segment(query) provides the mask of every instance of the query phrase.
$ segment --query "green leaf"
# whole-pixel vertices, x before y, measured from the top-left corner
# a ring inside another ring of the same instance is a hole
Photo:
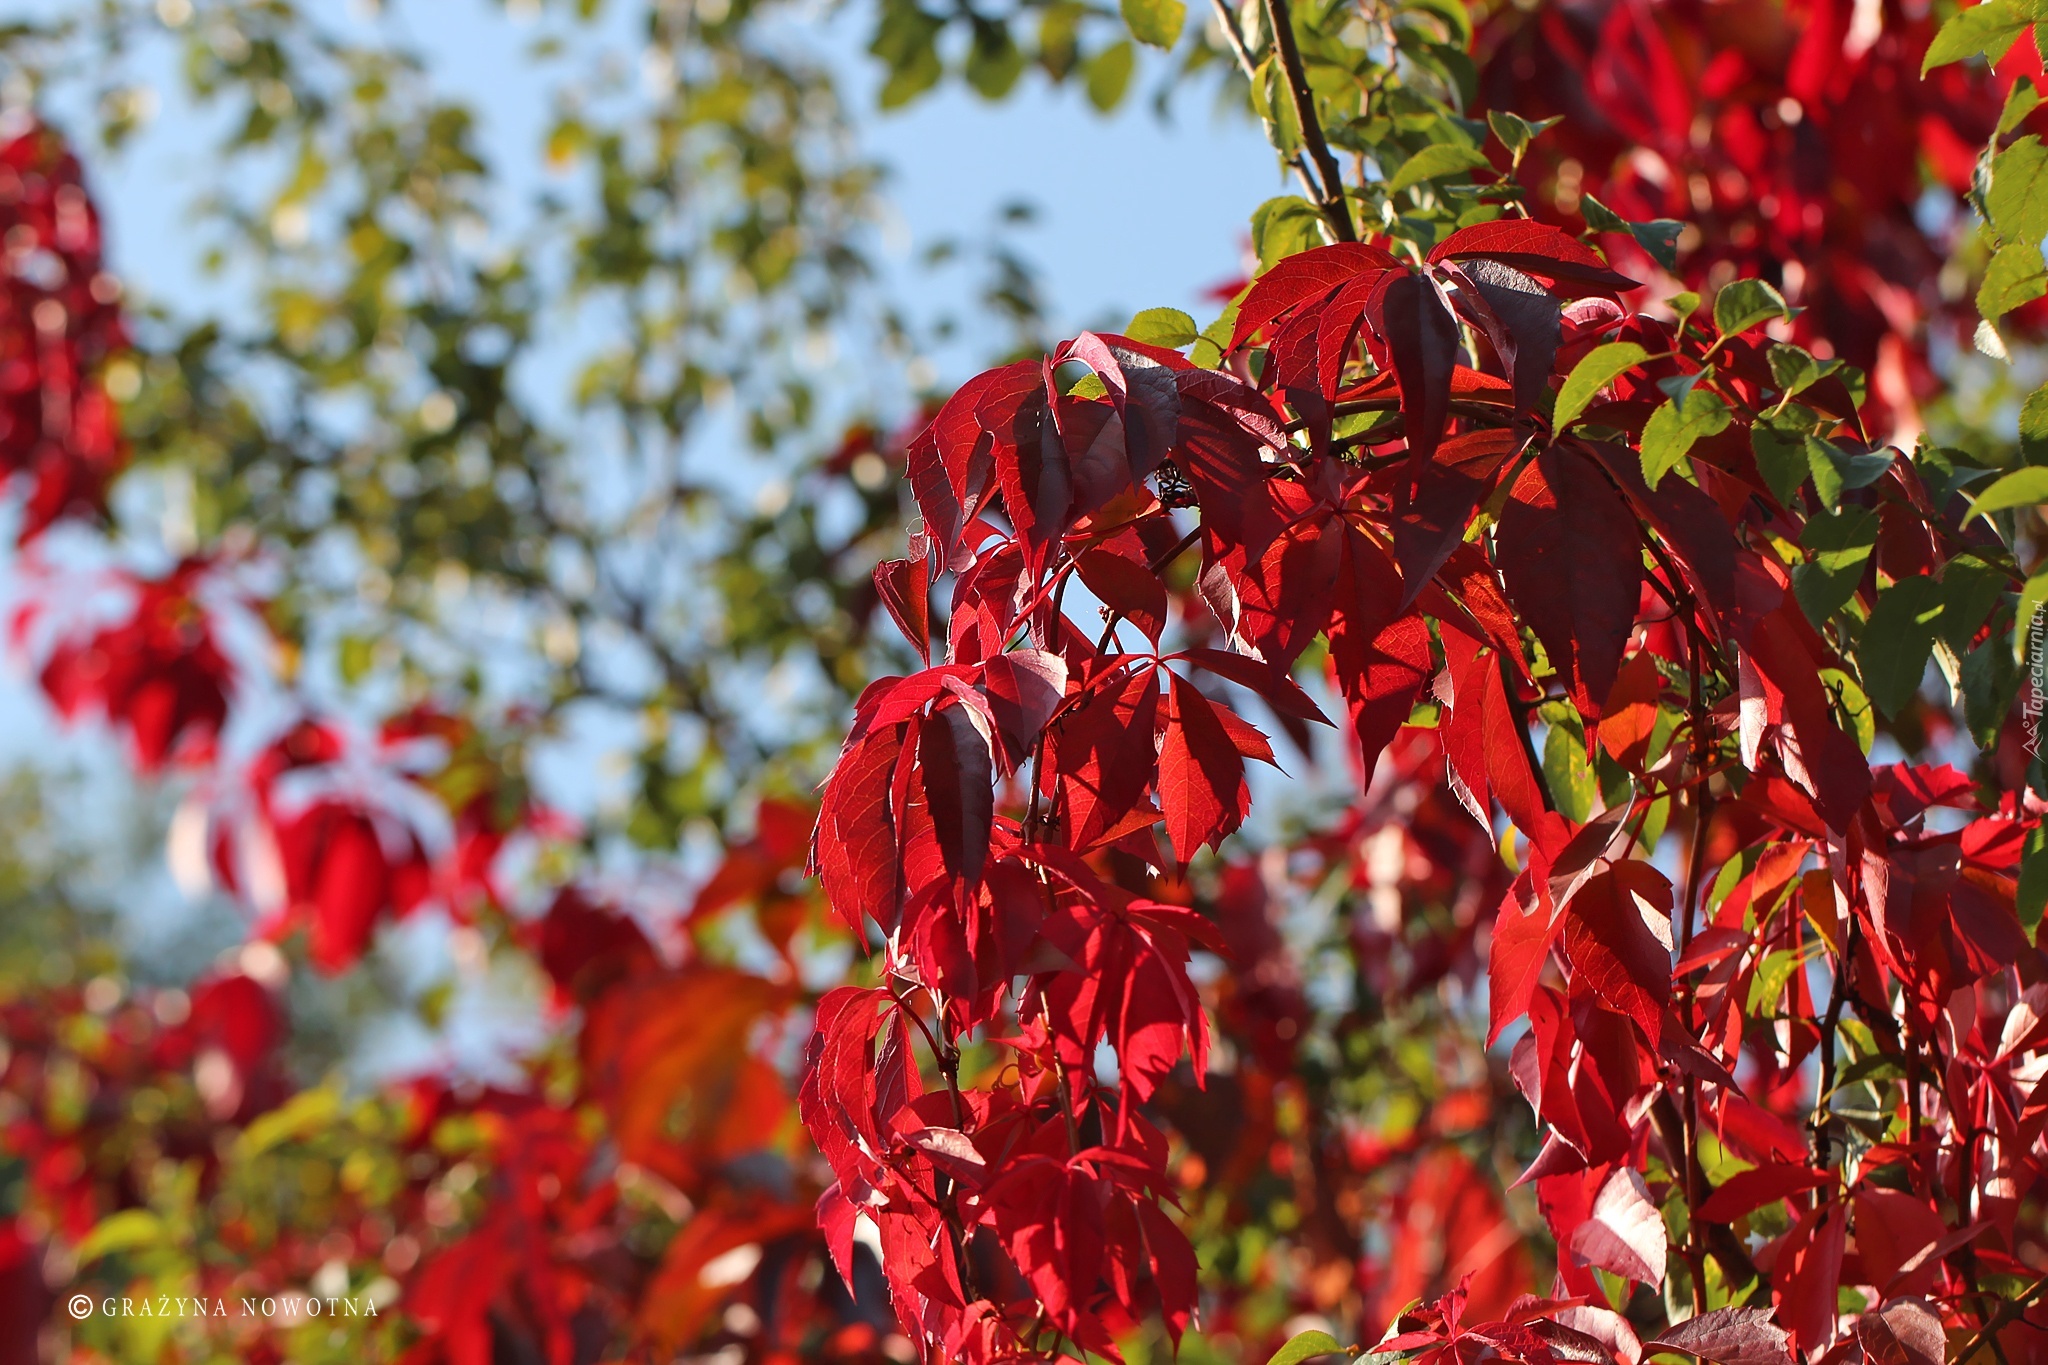
[[[1301,1362],[1325,1355],[1345,1353],[1346,1348],[1325,1331],[1305,1331],[1294,1336],[1268,1361],[1266,1365],[1297,1365]]]
[[[2014,704],[2021,679],[2021,670],[2007,641],[1994,635],[1963,656],[1960,670],[1965,722],[1979,749],[1994,748]]]
[[[1790,311],[1781,294],[1767,282],[1750,279],[1735,281],[1723,287],[1715,298],[1714,315],[1717,328],[1725,336],[1732,336],[1769,319],[1788,319]]]
[[[2000,247],[1989,263],[1975,300],[1977,309],[1984,319],[1993,321],[2048,292],[2048,275],[2039,246],[2029,241],[2016,241]]]
[[[1178,41],[1185,27],[1186,15],[1186,0],[1120,0],[1121,12],[1132,35],[1142,42],[1163,49],[1171,49]]]
[[[1492,110],[1487,113],[1487,124],[1498,140],[1518,159],[1532,140],[1541,133],[1561,121],[1562,116],[1555,116],[1533,123],[1507,111]]]
[[[999,100],[1009,93],[1027,65],[1025,56],[1012,39],[1007,25],[992,24],[976,25],[974,40],[967,53],[963,74],[967,84],[986,100]]]
[[[1668,219],[1657,219],[1630,225],[1630,232],[1640,247],[1666,271],[1675,272],[1678,268],[1677,242],[1686,225],[1680,221]]]
[[[1767,358],[1781,394],[1781,404],[1840,368],[1843,362],[1836,359],[1821,361],[1800,347],[1775,342],[1768,350]]]
[[[76,1260],[82,1266],[111,1253],[130,1250],[155,1244],[163,1239],[164,1227],[157,1215],[147,1209],[131,1208],[113,1213],[96,1224],[79,1243],[75,1251]]]
[[[347,684],[353,686],[369,673],[374,663],[376,641],[361,635],[349,634],[343,636],[339,642],[337,653],[337,664],[343,680]]]
[[[1823,505],[1831,509],[1838,505],[1843,492],[1868,486],[1882,476],[1892,463],[1892,455],[1885,452],[1850,453],[1831,441],[1810,435],[1803,441],[1808,467]]]
[[[1120,103],[1129,84],[1135,63],[1135,47],[1127,40],[1121,40],[1090,57],[1084,64],[1085,89],[1089,100],[1098,111],[1109,112]]]
[[[1175,349],[1185,348],[1201,336],[1192,317],[1183,311],[1168,307],[1156,307],[1138,311],[1124,330],[1124,335],[1135,341]]]
[[[1988,0],[1981,4],[1962,9],[1942,26],[1923,58],[1922,75],[1940,66],[1982,54],[1995,63],[2001,59],[2032,20],[2022,7],[2011,0]]]
[[[1491,165],[1484,154],[1475,148],[1455,143],[1445,142],[1430,144],[1409,158],[1387,183],[1386,192],[1391,195],[1428,180]]]
[[[1545,707],[1544,716],[1548,723],[1542,759],[1544,781],[1557,810],[1576,823],[1583,823],[1590,818],[1600,797],[1599,785],[1590,761],[1583,720],[1567,703]]]
[[[1286,257],[1322,244],[1322,217],[1316,208],[1298,196],[1280,196],[1263,202],[1252,214],[1251,227],[1254,249],[1264,270]]]
[[[1881,592],[1858,642],[1857,661],[1866,693],[1882,713],[1896,720],[1918,689],[1933,646],[1942,609],[1940,587],[1932,578],[1910,577],[1899,580]]]
[[[1238,313],[1238,303],[1233,301],[1218,318],[1203,330],[1189,354],[1192,361],[1201,368],[1216,369],[1221,367],[1223,357],[1232,337]]]
[[[2031,243],[2037,247],[2048,233],[2048,149],[2037,136],[2027,135],[1997,155],[1992,161],[1990,186],[1985,194],[1985,207],[1996,232],[2005,243]]]
[[[1630,223],[1589,193],[1581,196],[1579,210],[1588,228],[1595,231],[1623,233],[1630,231]]]
[[[1816,627],[1822,626],[1853,596],[1875,544],[1879,528],[1879,515],[1872,509],[1851,507],[1834,514],[1820,512],[1809,518],[1799,540],[1812,557],[1793,569],[1793,591],[1803,610]]]
[[[1088,12],[1082,5],[1069,0],[1058,0],[1045,8],[1040,17],[1037,34],[1037,62],[1055,82],[1063,81],[1074,68],[1077,59],[1079,29]]]
[[[1751,980],[1744,1012],[1753,1017],[1775,1017],[1780,1013],[1779,1005],[1793,972],[1803,964],[1801,954],[1789,949],[1779,949],[1766,954]]]
[[[1952,557],[1941,569],[1939,579],[1942,588],[1943,610],[1939,630],[1939,637],[1958,653],[1964,650],[2002,600],[2012,582],[2003,570],[1972,552]]]
[[[1602,344],[1581,359],[1567,378],[1558,396],[1553,419],[1553,430],[1560,432],[1583,413],[1599,392],[1628,370],[1646,360],[1648,353],[1638,344],[1626,342]]]
[[[1696,389],[1659,406],[1646,424],[1641,441],[1642,465],[1646,483],[1654,490],[1666,473],[1678,466],[1698,439],[1718,434],[1729,426],[1732,419],[1726,403],[1710,390]]]
[[[1869,698],[1855,679],[1841,669],[1825,668],[1820,671],[1820,677],[1825,689],[1837,698],[1850,732],[1865,755],[1869,754],[1875,742],[1875,718]]]
[[[2020,76],[2016,80],[2000,116],[1997,132],[2002,136],[2011,133],[2041,102],[2041,95],[2028,77]]]
[[[1667,301],[1674,313],[1680,328],[1696,312],[1701,302],[1700,294],[1690,291],[1682,291],[1671,296]]]
[[[1805,447],[1807,433],[1768,421],[1758,421],[1751,430],[1751,445],[1765,482],[1779,502],[1788,506],[1808,476],[1809,464]]]
[[[1660,219],[1639,223],[1624,219],[1592,195],[1583,195],[1580,201],[1579,209],[1589,228],[1596,231],[1627,233],[1661,266],[1669,272],[1677,269],[1676,241],[1686,225],[1675,220]]]
[[[2037,826],[2027,834],[2019,873],[2016,900],[2016,910],[2029,939],[2038,942],[2039,925],[2043,917],[2044,906],[2048,906],[2048,826]]]
[[[2023,458],[2030,463],[2048,462],[2048,386],[2043,386],[2030,394],[2023,405],[2019,420],[2019,431]]]
[[[926,15],[917,4],[892,0],[884,5],[869,51],[881,60],[890,73],[878,98],[883,109],[899,108],[937,84],[945,72],[936,44],[944,22]]]
[[[2014,625],[2011,636],[2013,655],[2016,661],[2025,661],[2030,647],[2033,623],[2044,603],[2048,603],[2048,569],[2031,576],[2022,588],[2016,608]]]
[[[1973,501],[1966,522],[1995,511],[2041,504],[2048,501],[2048,466],[2025,466],[2000,477]]]

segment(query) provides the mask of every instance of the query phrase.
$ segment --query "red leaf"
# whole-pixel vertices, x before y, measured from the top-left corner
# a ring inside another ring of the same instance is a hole
[[[1731,1223],[1737,1218],[1802,1191],[1820,1187],[1835,1178],[1829,1173],[1801,1165],[1773,1163],[1739,1172],[1715,1188],[1698,1210],[1698,1216],[1709,1223]],[[1863,1226],[1859,1207],[1859,1239]]]
[[[988,740],[970,707],[952,704],[939,710],[919,729],[918,770],[928,802],[929,814],[947,870],[959,883],[970,888],[978,885],[985,867],[993,819],[993,760]]]
[[[1526,219],[1506,218],[1461,229],[1431,250],[1429,262],[1484,257],[1555,282],[1587,286],[1591,292],[1612,293],[1634,288],[1637,282],[1613,271],[1595,251],[1556,227]],[[1589,290],[1564,291],[1574,297]]]
[[[1230,349],[1234,351],[1263,327],[1310,299],[1322,299],[1360,273],[1400,268],[1398,260],[1381,249],[1363,244],[1340,243],[1311,250],[1283,259],[1261,276],[1240,304]]]
[[[1092,688],[1085,700],[1063,713],[1055,726],[1049,748],[1062,799],[1067,837],[1074,849],[1091,848],[1141,800],[1157,766],[1155,731],[1159,693],[1154,668],[1138,668],[1124,680]]]
[[[960,536],[986,496],[993,467],[989,443],[975,413],[983,398],[994,390],[1037,383],[1038,366],[1021,362],[976,376],[956,390],[931,423],[911,444],[906,455],[907,472],[920,510],[942,558],[954,570],[965,566],[959,555]]]
[[[1398,616],[1399,579],[1386,555],[1360,532],[1345,528],[1343,567],[1333,597],[1334,609],[1329,628],[1330,662],[1339,687],[1347,700],[1363,772],[1369,775],[1380,754],[1407,719],[1434,665],[1427,625],[1419,615]]]
[[[1582,982],[1608,1003],[1634,1020],[1653,1042],[1660,1036],[1665,1010],[1670,998],[1671,947],[1670,942],[1671,889],[1668,882],[1646,862],[1619,861],[1588,879],[1570,902],[1564,949],[1574,968],[1574,985]]]
[[[1084,584],[1109,608],[1137,627],[1156,648],[1166,620],[1168,604],[1166,587],[1162,579],[1136,560],[1105,547],[1087,550],[1078,557],[1078,572]]]
[[[1856,1321],[1856,1337],[1872,1365],[1941,1365],[1949,1356],[1947,1340],[1940,1314],[1929,1304],[1919,1299],[1894,1299],[1875,1312],[1865,1312]]]
[[[1196,647],[1170,657],[1183,659],[1253,691],[1279,714],[1328,726],[1332,723],[1298,683],[1286,673],[1252,657],[1206,647]]]
[[[1591,1218],[1576,1229],[1570,1240],[1570,1249],[1588,1263],[1642,1284],[1661,1285],[1665,1275],[1668,1240],[1662,1214],[1651,1200],[1641,1173],[1626,1165],[1614,1171],[1603,1184],[1593,1206]]]
[[[1490,1022],[1488,1046],[1496,1042],[1506,1025],[1527,1013],[1550,948],[1562,929],[1562,917],[1549,909],[1531,887],[1528,873],[1519,876],[1496,914],[1490,946]]]
[[[1002,493],[1003,506],[1034,570],[1041,568],[1048,549],[1066,530],[1074,512],[1073,475],[1068,451],[1051,413],[1044,374],[1031,387],[1008,388],[989,394],[976,409],[976,419],[992,435],[996,482]]]
[[[1911,1193],[1866,1185],[1857,1189],[1853,1202],[1858,1247],[1870,1283],[1890,1293],[1917,1294],[1933,1290],[1940,1270],[1939,1257],[1930,1257],[1910,1271],[1904,1269],[1950,1232],[1931,1202]]]
[[[1835,1339],[1837,1319],[1837,1294],[1845,1246],[1845,1208],[1832,1199],[1803,1215],[1797,1225],[1781,1240],[1773,1270],[1773,1297],[1779,1321],[1786,1325],[1793,1346],[1809,1355],[1819,1352]]]
[[[873,577],[878,596],[903,634],[917,650],[926,665],[930,663],[929,593],[930,585],[929,560],[923,556],[900,560],[884,560],[877,564]]]
[[[1644,1346],[1647,1351],[1667,1348],[1689,1354],[1714,1365],[1794,1365],[1787,1333],[1774,1324],[1769,1309],[1732,1307],[1707,1311],[1674,1326]]]
[[[1465,261],[1458,295],[1468,306],[1462,310],[1482,326],[1512,380],[1517,415],[1529,415],[1548,386],[1562,333],[1560,300],[1530,275],[1494,259],[1476,258]]]
[[[1066,696],[1067,669],[1066,660],[1049,651],[1025,648],[998,654],[986,661],[983,672],[984,687],[995,722],[1015,761],[1028,752]]]
[[[1554,666],[1568,677],[1581,715],[1595,721],[1616,676],[1639,602],[1641,551],[1636,519],[1596,466],[1585,458],[1553,445],[1524,470],[1500,519],[1495,552],[1509,596],[1542,642]]]
[[[1159,757],[1160,803],[1175,856],[1185,864],[1201,846],[1217,843],[1240,825],[1250,802],[1242,757],[1233,738],[1200,691],[1176,676],[1171,680],[1168,722]]]
[[[1641,651],[1632,657],[1622,668],[1606,700],[1597,733],[1599,743],[1614,759],[1625,767],[1639,771],[1646,757],[1654,729],[1663,682],[1654,657],[1647,651]]]
[[[830,906],[859,935],[864,933],[864,916],[887,928],[894,924],[900,893],[897,844],[890,793],[901,750],[901,740],[894,727],[875,730],[843,752],[824,790],[814,843],[813,869],[820,877]]]
[[[1496,471],[1516,449],[1517,439],[1506,429],[1484,429],[1453,436],[1439,445],[1434,459],[1423,467],[1411,486],[1405,481],[1400,489],[1393,529],[1393,557],[1400,570],[1403,585],[1401,604],[1405,609],[1462,542],[1466,526]]]
[[[1388,349],[1400,388],[1402,414],[1412,470],[1418,472],[1434,454],[1449,417],[1450,389],[1460,342],[1459,325],[1437,282],[1431,277],[1404,272],[1390,279],[1379,298],[1375,327]]]

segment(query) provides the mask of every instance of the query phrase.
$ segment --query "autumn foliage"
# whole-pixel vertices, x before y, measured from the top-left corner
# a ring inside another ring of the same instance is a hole
[[[873,569],[874,653],[903,667],[860,692],[816,797],[765,796],[686,895],[652,909],[591,871],[524,907],[511,870],[580,835],[533,793],[516,743],[458,706],[415,697],[373,725],[328,710],[284,668],[262,545],[228,539],[147,571],[42,552],[51,530],[92,528],[126,459],[109,384],[127,337],[75,161],[43,127],[0,146],[0,461],[22,488],[23,597],[10,641],[59,717],[107,724],[137,773],[182,782],[171,860],[246,911],[250,941],[184,990],[40,986],[0,1006],[0,1151],[19,1200],[0,1213],[0,1362],[37,1359],[34,1332],[68,1283],[243,1296],[339,1281],[385,1308],[332,1341],[300,1322],[226,1327],[207,1347],[243,1359],[592,1360],[931,1361],[1375,1358],[1804,1365],[2048,1357],[2048,969],[2036,944],[2048,879],[2042,771],[2020,700],[2038,573],[2048,415],[2031,402],[2004,458],[1916,439],[1958,344],[2025,344],[2032,274],[1973,311],[1950,279],[1964,219],[1929,226],[1929,195],[1977,196],[2017,271],[2048,216],[1972,185],[2037,155],[2034,40],[2009,0],[1954,18],[1869,3],[1544,5],[1387,37],[1455,90],[1471,49],[1470,108],[1417,102],[1385,127],[1344,80],[1349,18],[1267,0],[1241,14],[1232,52],[1303,196],[1260,209],[1257,270],[1209,328],[1159,309],[973,377],[894,439],[863,430],[826,472],[869,460],[901,474],[913,527]],[[361,1100],[291,1081],[288,962],[343,978],[396,926],[439,915],[544,979],[555,1040],[494,1085],[431,1078]],[[273,722],[256,743],[227,742],[263,685]]]

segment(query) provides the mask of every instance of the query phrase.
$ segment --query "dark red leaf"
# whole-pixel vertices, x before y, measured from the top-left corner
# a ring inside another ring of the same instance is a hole
[[[1496,538],[1496,556],[1509,596],[1545,647],[1553,665],[1568,678],[1581,715],[1595,721],[1614,681],[1639,603],[1642,549],[1635,518],[1593,461],[1553,445],[1522,473],[1502,514]]]
[[[1681,1322],[1644,1345],[1646,1350],[1666,1348],[1687,1353],[1714,1365],[1794,1365],[1787,1333],[1773,1323],[1770,1309],[1733,1307],[1711,1310]]]
[[[1393,555],[1403,582],[1401,605],[1405,610],[1462,542],[1466,526],[1496,472],[1517,448],[1517,438],[1505,429],[1483,429],[1452,436],[1437,448],[1434,459],[1423,466],[1415,480],[1401,484],[1392,533]]]
[[[972,709],[962,704],[940,708],[920,729],[917,764],[927,798],[930,818],[947,871],[969,889],[979,884],[985,867],[993,818],[993,759],[988,738]]]
[[[1506,218],[1460,229],[1430,251],[1430,262],[1485,257],[1543,279],[1587,288],[1561,291],[1575,297],[1585,292],[1612,293],[1634,288],[1639,283],[1613,271],[1595,251],[1556,227],[1520,218]]]
[[[1400,389],[1401,409],[1412,471],[1418,472],[1434,453],[1448,421],[1452,373],[1455,368],[1460,340],[1459,325],[1437,282],[1431,277],[1408,272],[1392,276],[1378,297],[1374,326],[1389,351]]]

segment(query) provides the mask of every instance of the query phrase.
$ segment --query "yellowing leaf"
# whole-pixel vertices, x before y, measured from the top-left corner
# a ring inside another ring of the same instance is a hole
[[[1121,12],[1132,35],[1145,44],[1165,49],[1173,48],[1185,27],[1186,9],[1185,0],[1121,0]]]

